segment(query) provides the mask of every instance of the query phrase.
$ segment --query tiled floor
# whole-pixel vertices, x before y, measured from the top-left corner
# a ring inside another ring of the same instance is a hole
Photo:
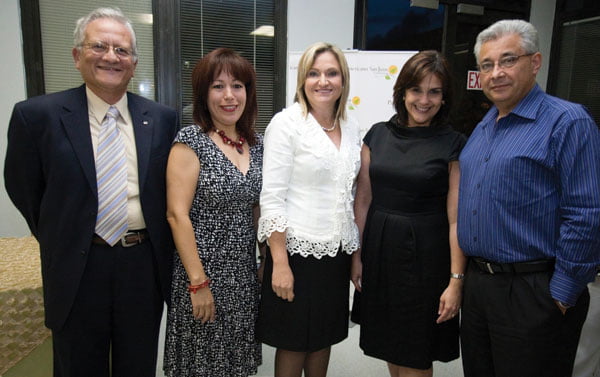
[[[349,329],[349,334],[348,338],[333,347],[328,372],[328,377],[387,377],[389,374],[385,362],[364,355],[358,345],[359,341],[359,326],[355,325]],[[449,363],[434,363],[434,376],[453,377],[458,377],[463,376],[462,367],[460,360],[456,360]],[[263,363],[257,372],[257,377],[272,377],[273,373],[274,357],[275,349],[269,346],[263,345]],[[157,377],[164,377],[162,370],[162,360],[159,361]],[[162,328],[160,345],[163,344],[163,334],[164,328]],[[158,354],[162,355],[162,346]]]
[[[332,353],[328,373],[328,377],[385,377],[389,376],[388,370],[385,362],[364,355],[358,346],[359,336],[359,327],[355,326],[349,329],[349,336],[346,340],[332,347]],[[449,363],[434,363],[434,376],[453,377],[463,376],[461,362],[459,360]],[[267,346],[263,346],[263,364],[259,370],[257,376],[262,377],[273,377],[273,367],[274,349]]]
[[[328,377],[385,377],[389,376],[385,362],[364,356],[358,345],[359,337],[359,326],[354,326],[349,329],[349,337],[333,347],[328,373]],[[50,338],[45,343],[4,375],[0,377],[52,377],[51,356],[52,352]],[[434,377],[456,377],[463,376],[461,362],[457,360],[450,363],[434,363]],[[275,350],[271,347],[263,345],[263,363],[258,372],[257,377],[273,377],[274,356]],[[162,370],[162,356],[164,340],[164,323],[161,329],[161,336],[157,372],[156,377],[164,377]]]

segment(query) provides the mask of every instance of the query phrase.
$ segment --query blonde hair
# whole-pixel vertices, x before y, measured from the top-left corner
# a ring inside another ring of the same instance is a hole
[[[330,52],[335,56],[337,61],[340,66],[342,77],[342,92],[335,105],[335,121],[346,119],[346,104],[349,94],[349,69],[343,52],[337,47],[329,43],[323,42],[317,42],[307,48],[301,57],[298,66],[298,70],[296,91],[294,100],[300,104],[302,108],[304,116],[307,116],[310,109],[310,104],[306,96],[305,90],[305,84],[308,73],[311,69],[316,58],[321,54],[325,52]]]

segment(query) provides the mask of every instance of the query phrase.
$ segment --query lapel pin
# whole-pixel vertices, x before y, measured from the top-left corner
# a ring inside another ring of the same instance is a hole
[[[143,123],[143,125],[148,125],[148,121],[145,120],[141,123]]]

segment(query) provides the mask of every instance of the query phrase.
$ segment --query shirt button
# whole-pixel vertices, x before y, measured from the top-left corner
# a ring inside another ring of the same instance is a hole
[[[489,157],[485,157],[484,160],[486,162],[490,161],[489,160]]]
[[[482,187],[480,186],[482,185],[478,183],[476,186],[478,188]]]
[[[476,242],[477,242],[477,237],[473,237],[473,241]]]
[[[477,213],[477,210],[473,210],[472,213],[474,215],[478,214]]]

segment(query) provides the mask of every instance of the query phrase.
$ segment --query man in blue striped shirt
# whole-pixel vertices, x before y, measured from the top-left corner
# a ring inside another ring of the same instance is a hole
[[[589,303],[587,283],[594,279],[596,266],[600,264],[600,132],[584,107],[545,94],[535,81],[542,59],[538,45],[537,31],[531,24],[520,20],[505,20],[496,23],[478,35],[474,51],[479,65],[482,88],[494,105],[473,132],[460,157],[461,171],[458,224],[459,243],[470,262],[464,288],[461,337],[465,377],[571,376],[577,343]]]

